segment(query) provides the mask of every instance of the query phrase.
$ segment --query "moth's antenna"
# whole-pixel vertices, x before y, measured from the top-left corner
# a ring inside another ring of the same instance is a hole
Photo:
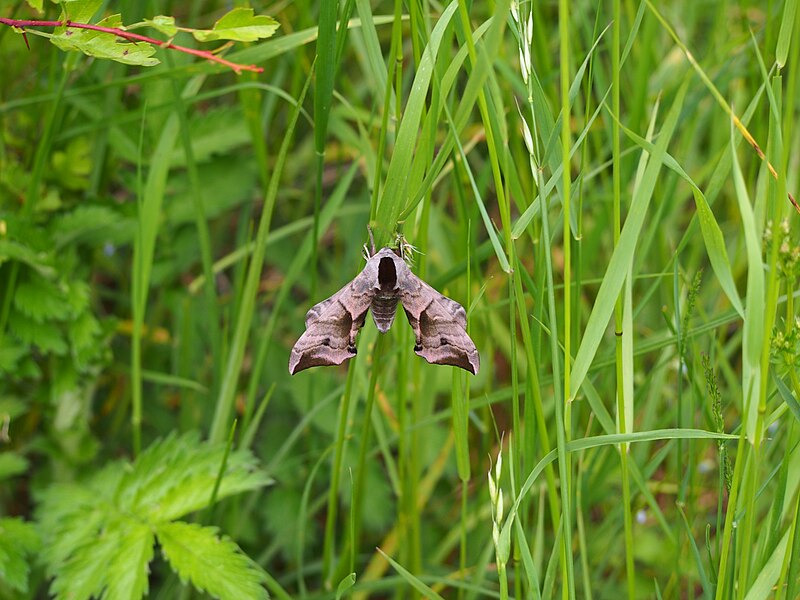
[[[368,231],[370,243],[370,248],[367,247],[367,243],[363,245],[363,249],[365,261],[369,261],[371,257],[375,255],[376,252],[374,239],[372,230],[369,224],[367,224]]]

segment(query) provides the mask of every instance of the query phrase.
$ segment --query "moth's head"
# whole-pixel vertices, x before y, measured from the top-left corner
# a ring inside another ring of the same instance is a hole
[[[392,254],[388,253],[381,257],[378,267],[378,281],[381,291],[394,291],[397,287],[397,270],[395,261],[397,260]]]

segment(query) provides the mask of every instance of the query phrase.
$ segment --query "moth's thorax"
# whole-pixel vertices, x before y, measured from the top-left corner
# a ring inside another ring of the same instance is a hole
[[[382,256],[378,266],[378,278],[379,294],[387,295],[395,291],[397,287],[397,271],[394,257],[390,256]]]
[[[397,270],[394,255],[381,256],[379,264],[377,283],[371,306],[373,318],[378,329],[384,334],[391,327],[396,311],[398,300]]]

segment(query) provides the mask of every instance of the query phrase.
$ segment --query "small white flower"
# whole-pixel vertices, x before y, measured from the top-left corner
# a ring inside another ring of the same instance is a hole
[[[533,156],[534,152],[532,136],[528,125],[526,120],[522,117],[523,129],[522,127],[523,137],[524,141],[529,154]]]
[[[527,44],[529,47],[532,43],[533,27],[533,23],[532,12],[531,10],[528,17],[526,33],[527,35]]]
[[[523,78],[523,80],[527,86],[528,80],[528,73],[526,64],[525,59],[522,48],[520,46],[519,50],[519,54],[520,66]]]
[[[496,523],[502,523],[504,514],[503,489],[502,491],[502,487],[499,491],[496,505]]]

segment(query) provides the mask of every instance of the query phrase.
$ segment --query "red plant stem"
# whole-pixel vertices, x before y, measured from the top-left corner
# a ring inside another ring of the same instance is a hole
[[[210,52],[186,47],[115,28],[104,27],[90,24],[68,21],[55,21],[23,20],[0,18],[0,23],[18,28],[31,27],[59,27],[64,26],[68,28],[85,29],[111,34],[132,41],[141,41],[161,47],[172,49],[200,57],[210,61],[218,63],[230,68],[238,74],[242,71],[263,72],[263,68],[252,65],[242,65],[229,61]]]

